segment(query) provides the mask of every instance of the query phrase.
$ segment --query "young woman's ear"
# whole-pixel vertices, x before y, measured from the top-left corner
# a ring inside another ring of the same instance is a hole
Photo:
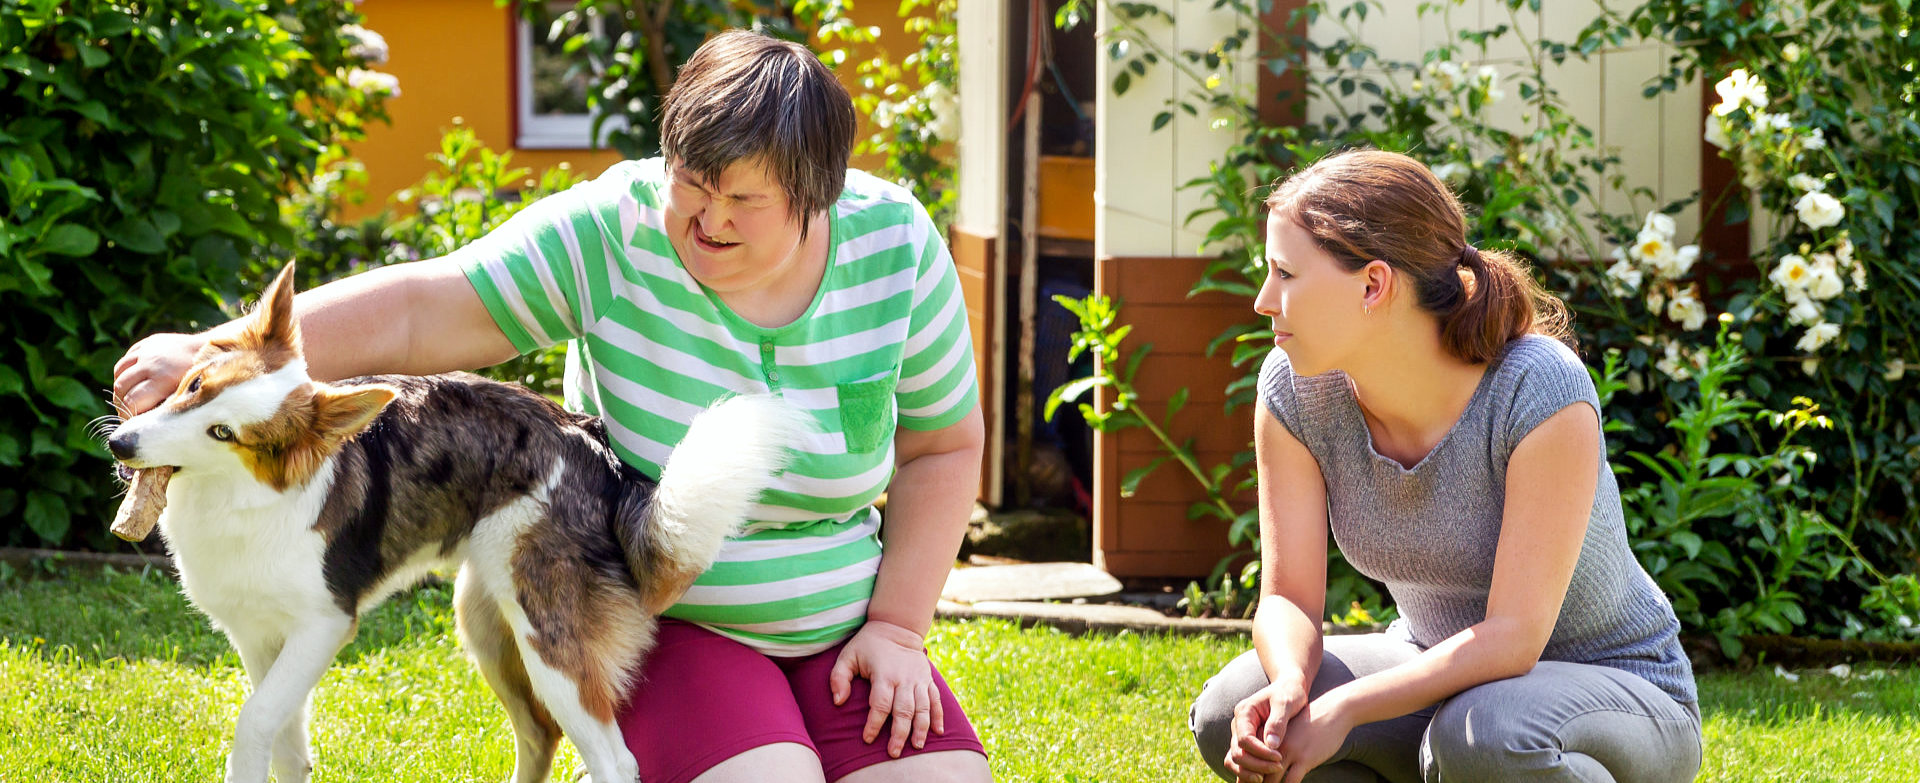
[[[1393,295],[1397,279],[1397,271],[1388,263],[1383,260],[1375,259],[1368,264],[1360,271],[1365,285],[1362,304],[1364,310],[1369,313],[1384,307]]]

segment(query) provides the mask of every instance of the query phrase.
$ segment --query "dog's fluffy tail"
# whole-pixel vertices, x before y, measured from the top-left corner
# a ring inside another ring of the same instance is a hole
[[[759,496],[786,463],[790,448],[815,427],[807,414],[774,395],[756,394],[728,397],[697,416],[680,444],[675,447],[643,512],[645,535],[627,537],[629,563],[637,568],[650,567],[655,588],[667,588],[676,596],[692,579],[711,565],[726,538],[737,533]]]

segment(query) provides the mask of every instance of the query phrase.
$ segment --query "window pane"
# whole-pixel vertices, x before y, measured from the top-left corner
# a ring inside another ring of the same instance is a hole
[[[579,49],[571,56],[565,53],[565,43],[583,30],[600,30],[606,28],[599,19],[576,15],[556,28],[555,20],[564,18],[572,2],[542,3],[534,8],[530,25],[533,42],[530,52],[532,91],[532,110],[535,115],[583,115],[588,113],[587,92],[590,87],[593,68],[585,48]]]

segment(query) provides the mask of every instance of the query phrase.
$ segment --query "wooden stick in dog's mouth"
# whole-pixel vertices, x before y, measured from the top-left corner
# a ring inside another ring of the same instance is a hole
[[[171,465],[151,468],[133,470],[130,489],[124,497],[111,527],[111,532],[122,539],[132,542],[142,541],[148,536],[157,524],[166,503],[166,489],[174,469]]]

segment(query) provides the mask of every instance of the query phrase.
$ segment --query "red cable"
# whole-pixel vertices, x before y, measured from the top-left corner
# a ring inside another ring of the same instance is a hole
[[[1041,20],[1040,4],[1044,0],[1029,0],[1028,6],[1031,11],[1029,15],[1029,57],[1023,90],[1007,128],[1007,132],[1011,133],[1022,119],[1027,102],[1037,84],[1037,72],[1040,48]]]

